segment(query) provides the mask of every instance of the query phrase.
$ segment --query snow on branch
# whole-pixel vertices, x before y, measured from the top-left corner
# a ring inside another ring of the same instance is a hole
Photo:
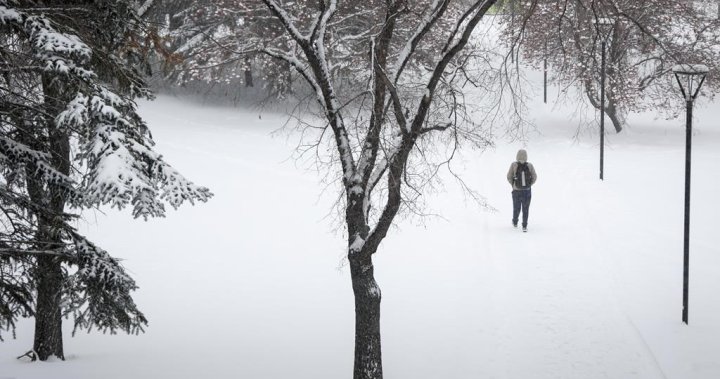
[[[161,190],[160,199],[168,202],[173,208],[177,208],[187,201],[192,204],[196,201],[206,202],[212,195],[208,189],[204,187],[198,186],[184,177],[175,169],[160,159],[157,160],[157,179],[159,182]]]
[[[138,6],[136,10],[137,15],[141,17],[154,5],[155,1],[156,0],[145,0],[142,4],[138,4]]]
[[[283,7],[278,4],[276,0],[262,0],[270,10],[282,24],[285,29],[295,41],[301,44],[308,44],[308,37],[303,36],[302,34],[293,23],[292,18]]]
[[[262,52],[272,57],[286,62],[292,66],[306,81],[312,88],[316,94],[316,98],[320,105],[322,106],[324,102],[324,98],[320,87],[313,74],[306,65],[299,60],[297,56],[277,49],[269,48],[263,48]]]
[[[73,334],[80,329],[89,331],[94,328],[114,334],[118,331],[123,331],[129,334],[137,334],[144,331],[147,321],[144,315],[139,311],[130,294],[139,287],[117,260],[76,232],[64,222],[60,227],[60,233],[64,242],[58,246],[49,250],[36,250],[20,247],[13,247],[0,239],[0,332],[4,330],[14,330],[17,318],[33,316],[34,294],[34,285],[30,271],[32,267],[30,256],[52,256],[62,259],[65,263],[76,266],[77,270],[68,276],[60,283],[63,296],[62,309],[64,315],[72,314],[75,322]],[[31,240],[28,246],[35,244]]]
[[[147,133],[147,125],[136,115],[134,103],[101,86],[95,86],[93,94],[88,95],[80,93],[69,103],[65,111],[58,116],[57,121],[59,126],[82,128],[87,129],[80,157],[86,161],[89,171],[83,180],[82,189],[86,203],[91,206],[105,204],[121,209],[132,203],[134,218],[162,217],[165,213],[163,201],[176,208],[184,202],[207,201],[212,195],[207,188],[198,186],[188,180],[163,160],[161,155],[152,150],[153,142]]]
[[[430,11],[426,13],[422,20],[418,25],[413,35],[408,40],[398,56],[395,66],[395,72],[393,82],[397,83],[409,60],[422,39],[437,22],[447,9],[450,2],[449,0],[435,0],[430,7]]]
[[[119,330],[124,331],[129,334],[137,334],[144,331],[144,326],[148,324],[145,316],[139,311],[130,294],[138,287],[135,282],[127,273],[117,260],[82,236],[72,232],[71,237],[73,241],[78,270],[68,278],[67,292],[69,308],[65,312],[73,314],[75,320],[74,333],[79,329],[84,329],[90,331],[93,327],[105,332],[115,333]]]
[[[22,15],[18,12],[16,10],[7,8],[4,4],[4,0],[2,3],[4,5],[0,5],[0,23],[5,24],[13,23],[17,24],[22,22]]]
[[[464,45],[472,32],[479,21],[486,13],[498,0],[483,0],[481,1],[475,1],[472,5],[457,21],[445,45],[442,50],[443,56],[457,47],[461,43]],[[460,40],[456,40],[459,36]],[[464,38],[465,42],[462,42]]]
[[[175,51],[176,54],[182,54],[190,51],[190,50],[203,43],[205,39],[207,39],[210,34],[213,30],[213,27],[208,27],[206,28],[190,38],[179,47]]]
[[[324,2],[325,1],[321,1],[322,7],[322,11],[318,18],[318,22],[312,30],[309,40],[314,42],[318,37],[323,42],[329,20],[333,18],[337,10],[337,0],[330,0],[329,6],[325,9]],[[319,45],[322,46],[322,43]]]
[[[0,256],[0,342],[4,341],[2,334],[3,331],[11,331],[14,338],[16,323],[18,319],[28,317],[33,314],[33,292],[29,283],[28,267],[22,261],[7,259],[4,257]]]
[[[297,70],[314,89],[320,105],[324,111],[334,134],[336,144],[342,165],[346,185],[350,185],[350,181],[355,179],[355,165],[348,133],[343,123],[343,119],[340,113],[341,109],[334,87],[333,78],[325,51],[325,37],[327,24],[335,13],[337,1],[331,0],[327,9],[321,7],[321,13],[316,27],[317,33],[306,37],[299,32],[292,22],[291,17],[283,7],[273,0],[263,0],[275,17],[283,24],[285,29],[302,50],[305,56],[305,62],[301,63],[296,56],[268,48],[264,49],[265,53],[288,62]]]
[[[49,161],[50,155],[33,149],[23,144],[6,137],[0,135],[0,162],[12,166],[24,166],[28,173],[34,175],[39,175],[44,181],[50,185],[58,187],[66,191],[72,201],[75,202],[82,200],[82,196],[75,188],[76,184],[74,180],[55,169]]]
[[[58,32],[52,27],[47,19],[36,16],[31,16],[27,18],[25,25],[37,50],[49,55],[59,54],[65,56],[71,56],[82,57],[85,61],[90,59],[92,51],[87,45],[80,40],[77,36]]]
[[[29,15],[14,9],[10,9],[0,4],[0,24],[12,25],[19,29],[24,31],[33,47],[33,51],[44,70],[67,75],[71,73],[77,76],[87,80],[95,76],[91,71],[84,69],[81,65],[90,61],[92,54],[92,49],[75,35],[60,32],[56,30],[48,19],[43,16]]]
[[[370,207],[370,198],[373,191],[380,182],[383,177],[388,170],[391,163],[397,154],[402,144],[402,138],[398,137],[395,142],[395,144],[388,149],[384,150],[384,155],[375,165],[368,179],[366,186],[366,190],[364,199],[365,203],[363,205],[363,211],[367,218]]]
[[[314,42],[319,36],[321,39],[324,34],[328,19],[331,18],[336,9],[337,1],[335,0],[331,0],[329,7],[326,5],[324,0],[318,2],[318,5],[320,12],[316,18],[314,18],[312,26],[310,28],[311,32],[307,38],[309,41]]]

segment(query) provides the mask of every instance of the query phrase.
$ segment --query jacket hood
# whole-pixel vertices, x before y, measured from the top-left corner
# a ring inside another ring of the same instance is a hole
[[[519,162],[523,163],[527,162],[527,154],[526,150],[522,149],[520,149],[517,153],[516,160]]]

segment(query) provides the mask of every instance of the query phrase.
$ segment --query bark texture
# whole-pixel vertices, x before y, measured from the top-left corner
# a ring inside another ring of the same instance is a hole
[[[36,358],[42,361],[54,356],[64,360],[62,333],[62,319],[61,304],[64,275],[61,258],[54,256],[38,256],[37,261],[36,277],[37,285],[37,302],[35,312],[35,332],[33,349],[37,354]],[[49,212],[37,215],[38,230],[37,239],[40,250],[50,251],[62,249],[63,243],[59,232],[63,225],[63,217],[66,200],[66,194],[59,188],[47,185],[37,173],[28,180],[28,191],[34,203],[44,205]],[[70,145],[68,132],[57,127],[54,119],[48,116],[44,122],[47,129],[47,142],[42,135],[35,136],[36,144],[44,147],[51,155],[50,162],[58,171],[66,175],[70,175]],[[45,99],[44,103],[48,115],[58,114],[61,106],[59,100],[67,88],[56,78],[44,76],[42,81]]]
[[[37,301],[35,319],[35,330],[33,350],[35,351],[37,359],[44,361],[53,356],[64,360],[64,356],[62,336],[61,299],[61,285],[63,281],[63,275],[61,263],[57,257],[41,256],[37,258]]]
[[[350,257],[350,265],[355,303],[355,346],[353,379],[376,379],[383,378],[381,352],[380,315],[381,292],[374,278],[374,270],[370,256],[363,258]]]

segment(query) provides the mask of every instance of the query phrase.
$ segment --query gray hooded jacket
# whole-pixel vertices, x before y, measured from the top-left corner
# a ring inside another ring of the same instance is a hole
[[[512,163],[509,169],[507,174],[507,178],[508,182],[513,186],[513,190],[521,190],[514,185],[513,180],[518,166],[518,162],[525,163],[526,161],[531,174],[530,183],[531,187],[535,183],[537,179],[537,175],[533,165],[527,161],[527,153],[525,149],[521,149],[517,152],[516,161]]]

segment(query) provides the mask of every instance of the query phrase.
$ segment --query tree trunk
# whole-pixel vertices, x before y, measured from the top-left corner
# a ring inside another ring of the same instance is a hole
[[[33,349],[37,355],[37,359],[44,361],[53,355],[64,360],[62,333],[61,305],[62,289],[65,280],[62,265],[62,259],[56,256],[37,256],[35,276],[37,291],[37,303],[35,311],[35,332]],[[63,218],[66,199],[66,194],[59,188],[47,185],[39,174],[28,176],[28,192],[34,203],[45,205],[47,212],[37,215],[37,232],[36,236],[40,250],[62,250],[63,244],[60,232],[64,222]],[[48,116],[45,122],[48,138],[44,148],[51,154],[50,162],[55,169],[66,175],[70,175],[70,145],[68,133],[56,125],[53,117]],[[58,115],[62,108],[61,98],[70,92],[59,78],[43,75],[44,107],[48,115]]]
[[[61,258],[50,255],[41,255],[36,258],[36,266],[34,274],[37,293],[37,302],[35,310],[35,332],[33,349],[37,359],[44,361],[53,355],[64,360],[62,335],[61,300],[64,281],[64,275]],[[62,241],[58,232],[62,222],[62,214],[64,206],[64,199],[62,195],[51,189],[43,190],[41,178],[28,179],[28,189],[33,202],[47,205],[48,212],[37,216],[37,233],[38,249],[44,251],[56,251],[62,247]]]
[[[292,82],[292,68],[289,63],[285,62],[283,63],[285,76],[284,83],[285,90],[284,88],[284,94],[288,94],[293,93]]]
[[[357,254],[349,258],[355,302],[356,323],[355,328],[355,349],[353,379],[382,379],[381,341],[380,336],[380,309],[381,295],[380,290],[374,278],[374,270],[371,256]]]
[[[611,121],[615,129],[616,133],[621,133],[623,126],[623,122],[620,117],[617,110],[616,105],[614,100],[609,95],[605,109],[605,113],[607,114]]]
[[[64,359],[62,335],[61,302],[61,285],[63,281],[63,274],[60,261],[57,257],[47,256],[39,256],[37,260],[37,271],[36,275],[37,285],[37,303],[35,315],[35,332],[33,349],[37,355],[37,359],[44,361],[53,356]]]
[[[252,65],[251,61],[249,57],[246,57],[245,60],[244,79],[246,88],[247,87],[254,87],[253,77],[252,70]]]
[[[623,122],[619,116],[614,98],[609,89],[606,98],[605,113],[610,119],[615,129],[616,133],[621,133],[623,126]],[[599,111],[601,107],[600,99],[595,97],[595,89],[592,85],[592,79],[586,79],[584,87],[586,95],[593,107]]]

